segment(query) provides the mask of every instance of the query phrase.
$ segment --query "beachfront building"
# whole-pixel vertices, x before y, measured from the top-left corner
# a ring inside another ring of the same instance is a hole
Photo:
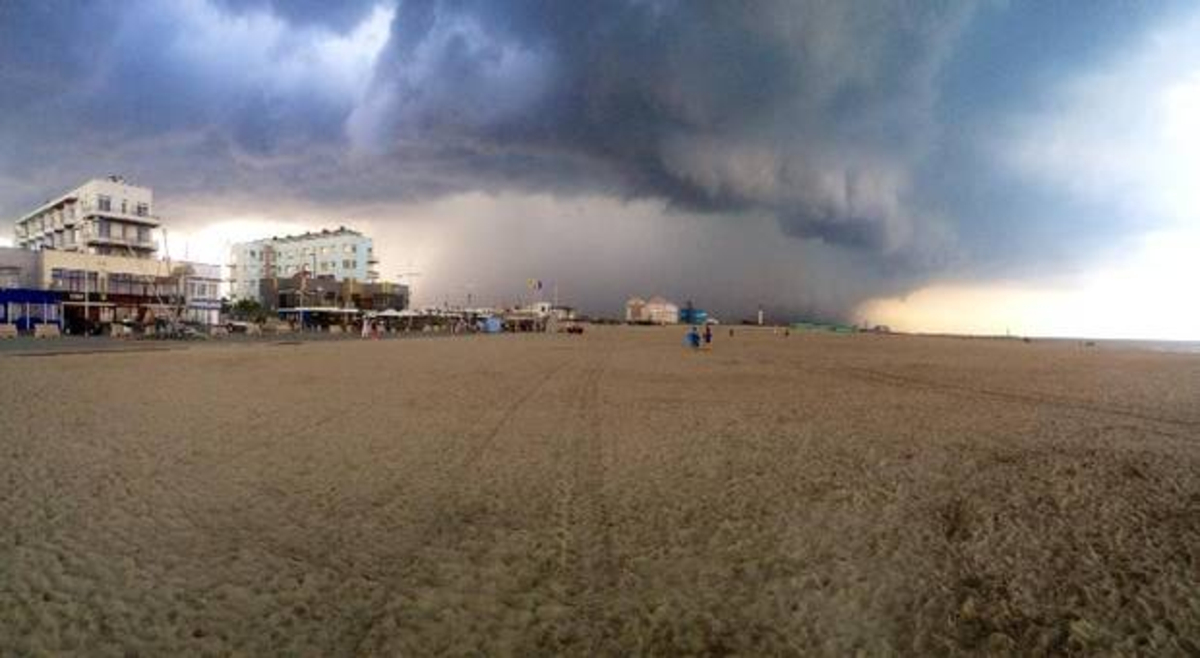
[[[100,255],[117,255],[134,258],[152,258],[157,250],[155,235],[160,223],[153,213],[153,195],[151,189],[130,184],[117,175],[91,180],[76,188],[49,200],[16,221],[14,228],[16,246],[30,250],[49,250]]]
[[[50,251],[39,252],[38,288],[61,294],[63,327],[71,333],[81,333],[85,327],[99,328],[116,323],[148,324],[157,319],[178,320],[211,326],[219,323],[220,305],[220,266],[212,264]]]
[[[184,296],[183,321],[196,324],[211,326],[219,324],[222,304],[221,297],[221,266],[214,264],[192,263],[182,263],[185,269],[182,292]]]
[[[627,300],[625,307],[625,321],[630,323],[642,321],[646,301],[640,297],[635,296]]]
[[[11,247],[0,247],[0,290],[33,289],[37,286],[37,274],[39,266],[38,253],[29,250]]]
[[[679,307],[675,304],[658,295],[649,298],[643,311],[647,320],[656,324],[675,324],[679,322]]]
[[[115,323],[151,323],[158,319],[189,321],[210,326],[219,323],[221,268],[217,265],[158,259],[155,234],[160,220],[153,214],[153,194],[150,188],[132,185],[117,175],[90,181],[51,200],[19,219],[15,225],[16,249],[0,249],[0,276],[8,301],[35,299],[46,304],[45,312],[35,318],[26,315],[25,329],[40,323],[53,323],[70,333],[101,330]],[[13,323],[8,307],[0,322]]]
[[[368,282],[351,279],[338,280],[331,276],[307,277],[302,273],[284,278],[267,278],[260,281],[259,299],[264,307],[271,312],[292,308],[349,308],[363,311],[404,310],[410,306],[410,292],[408,286],[390,282]]]
[[[31,331],[34,326],[46,324],[58,325],[61,320],[61,305],[58,295],[38,289],[39,256],[37,252],[24,249],[0,247],[0,321],[1,329],[15,327],[22,331]],[[1,330],[0,335],[11,335]]]
[[[269,238],[233,245],[230,264],[231,296],[236,299],[251,299],[261,303],[265,301],[261,294],[262,280],[286,279],[302,274],[314,277],[328,277],[338,281],[372,282],[378,279],[372,239],[346,227],[290,236]]]
[[[539,316],[557,321],[570,321],[576,319],[576,312],[574,308],[568,306],[555,304],[551,302],[540,301],[532,303],[528,308],[531,312]]]
[[[679,306],[656,294],[648,300],[644,300],[635,296],[626,302],[626,321],[634,323],[673,324],[679,323]]]
[[[68,333],[82,333],[86,330],[101,330],[107,325],[123,323],[147,323],[157,319],[177,318],[183,321],[207,325],[219,324],[220,309],[220,265],[60,251],[0,248],[0,307],[0,323],[17,323],[24,331],[38,324],[56,324]]]

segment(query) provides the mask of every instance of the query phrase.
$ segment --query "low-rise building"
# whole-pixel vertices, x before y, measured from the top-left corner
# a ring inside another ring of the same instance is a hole
[[[410,294],[408,286],[389,282],[366,282],[354,280],[338,280],[331,276],[309,277],[302,273],[286,278],[266,278],[261,280],[258,298],[267,311],[273,312],[291,308],[350,308],[364,311],[403,310],[409,308]]]
[[[38,252],[15,248],[0,248],[0,325],[16,325],[19,329],[28,331],[38,324],[59,324],[61,320],[61,302],[57,294],[39,289],[39,279],[40,265]]]
[[[575,319],[576,313],[573,307],[555,304],[551,302],[540,301],[530,305],[529,310],[535,314],[546,318],[550,318],[556,321],[569,321]]]
[[[627,300],[625,307],[625,321],[630,323],[642,321],[644,313],[645,300],[638,296],[634,296]]]
[[[44,250],[38,253],[39,269],[37,285],[41,289],[59,293],[62,301],[62,318],[64,329],[71,333],[115,323],[145,323],[157,319],[172,319],[212,326],[219,322],[220,306],[220,266],[207,264]]]
[[[679,306],[660,296],[656,295],[647,300],[637,297],[631,297],[626,304],[626,321],[634,323],[675,324],[679,322]]]
[[[210,326],[219,324],[222,305],[221,292],[221,266],[215,264],[186,263],[182,264],[187,268],[184,289],[185,304],[182,319],[186,322]]]
[[[25,318],[23,329],[37,323],[55,323],[68,333],[79,333],[116,322],[142,319],[152,308],[162,313],[174,303],[177,297],[177,288],[168,265],[164,261],[43,248],[35,251],[24,249],[0,249],[0,268],[6,289],[1,296],[7,304],[29,302],[35,298],[45,310],[7,308],[2,321],[9,323]]]

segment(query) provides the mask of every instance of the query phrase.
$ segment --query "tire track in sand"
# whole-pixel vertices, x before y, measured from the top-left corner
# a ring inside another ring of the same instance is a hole
[[[458,515],[454,512],[465,505],[463,483],[467,481],[469,471],[495,443],[497,438],[520,412],[568,365],[570,361],[563,361],[550,368],[532,385],[501,408],[498,413],[486,414],[480,419],[465,450],[459,459],[453,460],[437,480],[450,487],[439,503],[427,508],[415,532],[407,537],[412,543],[396,553],[395,557],[405,556],[400,572],[391,574],[373,573],[369,576],[384,585],[379,600],[374,606],[376,612],[358,629],[350,633],[345,646],[351,647],[350,655],[371,655],[372,651],[366,645],[381,623],[393,612],[393,607],[417,564],[411,558],[423,548],[436,544],[454,546]]]
[[[557,575],[570,614],[557,630],[556,639],[560,652],[591,656],[613,653],[612,614],[606,607],[617,587],[619,569],[615,556],[611,517],[606,491],[606,443],[601,421],[601,381],[604,369],[603,362],[593,362],[584,367],[570,399],[571,416],[566,420],[559,461],[560,472],[556,486],[558,556]]]

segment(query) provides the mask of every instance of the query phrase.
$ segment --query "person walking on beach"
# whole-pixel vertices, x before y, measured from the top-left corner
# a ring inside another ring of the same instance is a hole
[[[711,344],[713,336],[711,328],[711,325],[706,324],[705,327],[703,337],[704,335],[704,342],[706,346],[712,345]]]
[[[697,327],[692,325],[686,337],[686,343],[694,349],[699,349],[701,341],[701,338]]]

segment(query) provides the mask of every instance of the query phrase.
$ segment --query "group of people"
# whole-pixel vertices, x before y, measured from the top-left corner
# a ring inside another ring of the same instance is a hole
[[[702,333],[698,325],[691,325],[685,337],[685,344],[693,349],[700,349],[702,346],[707,348],[711,345],[713,338],[713,334],[711,325],[705,324]],[[786,327],[782,327],[782,334],[785,338],[790,336],[790,329]],[[734,328],[729,328],[728,332],[731,339],[734,337]],[[780,328],[776,327],[773,331],[774,335],[780,335]]]
[[[703,334],[700,333],[699,327],[694,325],[690,327],[689,331],[686,337],[686,342],[692,349],[699,349],[702,344],[707,347],[711,344],[713,336],[712,332],[711,325],[705,324]]]

